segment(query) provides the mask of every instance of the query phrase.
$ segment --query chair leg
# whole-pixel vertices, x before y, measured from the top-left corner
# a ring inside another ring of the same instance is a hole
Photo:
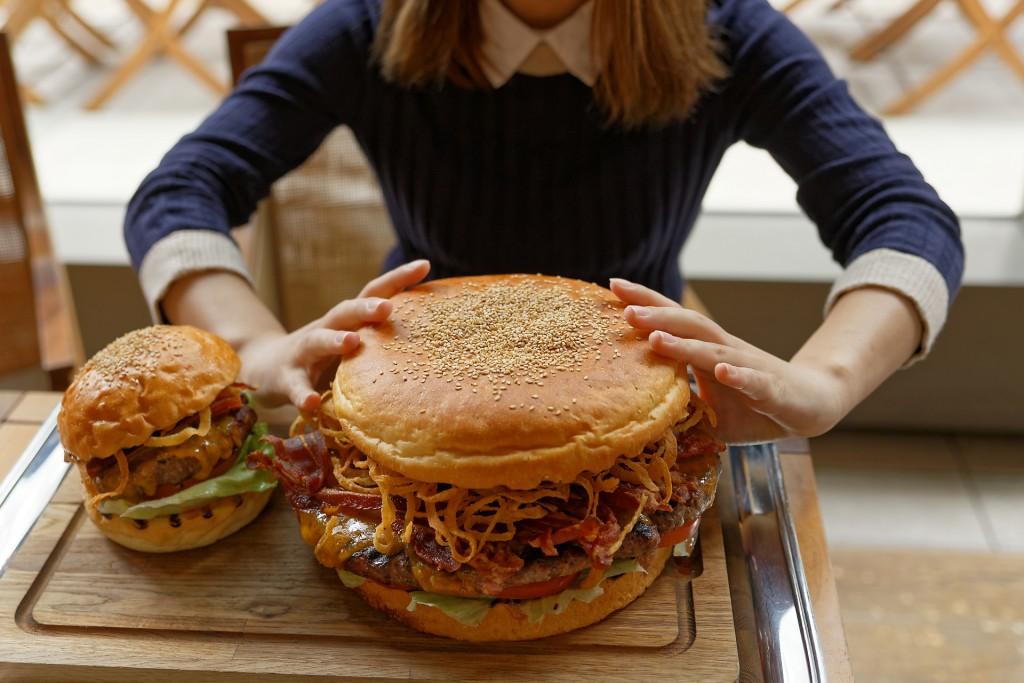
[[[129,81],[150,61],[160,52],[166,42],[169,31],[167,27],[179,0],[171,0],[162,12],[154,12],[148,9],[142,10],[144,3],[128,2],[129,6],[137,13],[146,25],[146,35],[133,54],[121,64],[93,97],[86,103],[85,108],[92,111],[100,109]]]
[[[63,27],[59,21],[51,13],[49,9],[44,9],[41,16],[50,27],[65,43],[82,57],[87,62],[93,65],[98,65],[101,61],[97,55]]]
[[[223,83],[200,61],[191,55],[178,41],[177,33],[169,38],[163,48],[167,54],[192,73],[218,95],[225,95],[228,91],[228,87]]]
[[[985,50],[994,46],[999,35],[1004,35],[1011,24],[1024,14],[1024,0],[1018,0],[1017,4],[1000,20],[991,24],[989,28],[983,31],[971,45],[955,59],[944,67],[925,83],[912,90],[885,111],[886,115],[897,115],[906,113],[947,85],[952,80],[973,63]]]
[[[83,30],[99,43],[110,49],[116,49],[115,45],[110,38],[79,14],[73,7],[70,0],[56,0],[63,13]]]
[[[157,13],[140,0],[128,0],[127,4],[143,21],[147,27],[146,36],[133,55],[128,58],[100,90],[86,105],[86,109],[93,110],[99,109],[139,71],[159,53],[164,52],[177,61],[218,94],[227,93],[227,87],[216,78],[204,65],[185,50],[178,41],[179,34],[172,24],[174,14],[181,0],[170,0],[165,8]]]
[[[788,13],[796,9],[807,0],[790,0],[787,4],[782,7],[781,10],[784,13]]]
[[[14,4],[7,9],[7,15],[6,20],[3,26],[3,31],[7,34],[9,42],[13,44],[24,30],[32,21],[40,16],[42,12],[42,6],[34,0],[23,0]]]
[[[38,92],[29,86],[25,85],[18,86],[19,87],[23,101],[30,105],[39,106],[45,105],[46,101]]]
[[[203,0],[200,4],[188,19],[181,26],[178,30],[178,38],[183,39],[192,29],[200,18],[211,5],[211,0]]]
[[[911,30],[937,7],[941,0],[918,0],[914,5],[883,29],[860,42],[850,52],[851,59],[862,62],[870,61],[880,53],[894,44]]]
[[[1024,81],[1024,59],[1007,37],[1004,28],[999,28],[998,23],[981,4],[978,0],[958,0],[961,9],[978,30],[985,31],[995,28],[993,37],[994,48],[1002,59],[1015,71],[1020,78]]]

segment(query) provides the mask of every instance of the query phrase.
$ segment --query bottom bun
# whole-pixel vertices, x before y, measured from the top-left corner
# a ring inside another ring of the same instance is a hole
[[[98,511],[97,506],[86,503],[86,509],[90,518],[104,535],[123,546],[139,551],[157,553],[173,552],[207,546],[238,531],[258,516],[270,499],[273,490],[261,492],[246,493],[215,500],[204,507],[169,516],[162,516],[147,520],[137,520],[116,516],[106,518]]]
[[[647,572],[633,572],[601,582],[604,593],[590,603],[573,602],[560,614],[549,614],[537,623],[530,623],[525,614],[513,603],[497,602],[477,626],[464,625],[450,618],[440,610],[429,606],[419,605],[411,612],[406,609],[410,601],[408,593],[368,580],[354,590],[369,604],[411,627],[426,633],[466,641],[512,641],[537,639],[573,631],[600,622],[616,611],[625,607],[640,597],[661,573],[672,552],[672,547],[656,549],[638,559]]]

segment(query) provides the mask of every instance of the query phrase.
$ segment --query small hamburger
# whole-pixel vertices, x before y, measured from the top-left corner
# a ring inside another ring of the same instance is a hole
[[[275,455],[252,454],[249,465],[274,471],[297,513],[303,538],[314,547],[315,557],[372,606],[424,632],[470,641],[527,640],[567,632],[599,621],[638,598],[658,576],[673,553],[691,548],[700,516],[714,500],[722,445],[713,433],[714,415],[690,390],[685,368],[651,353],[644,334],[623,321],[623,304],[608,290],[585,282],[553,277],[510,275],[436,280],[395,296],[389,321],[361,330],[362,348],[342,361],[318,413],[297,422],[289,440],[268,438]]]
[[[231,347],[222,339],[195,327],[161,325],[130,332],[105,347],[84,365],[63,397],[57,423],[67,460],[77,465],[84,486],[86,512],[103,534],[123,546],[146,552],[169,552],[205,546],[234,533],[254,519],[265,506],[277,482],[270,475],[245,467],[246,457],[266,433],[266,425],[258,422],[244,384],[235,382],[241,363]]]

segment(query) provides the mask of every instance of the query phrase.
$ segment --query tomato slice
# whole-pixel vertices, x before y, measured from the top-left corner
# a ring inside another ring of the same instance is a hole
[[[500,599],[517,600],[524,600],[540,598],[559,593],[569,587],[579,577],[579,572],[570,575],[558,577],[545,581],[506,588],[496,596]]]
[[[687,539],[690,535],[697,520],[689,520],[681,526],[668,531],[661,535],[661,540],[658,547],[662,547],[673,546]]]

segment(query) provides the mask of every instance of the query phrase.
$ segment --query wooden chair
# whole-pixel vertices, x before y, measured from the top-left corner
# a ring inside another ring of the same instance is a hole
[[[64,271],[56,261],[51,250],[16,81],[5,34],[0,33],[0,302],[0,374],[16,373],[28,383],[39,384],[31,375],[39,369],[48,374],[48,386],[57,389],[66,387],[73,367],[81,360],[80,344]]]
[[[72,0],[0,0],[0,6],[5,12],[5,21],[0,29],[6,33],[10,42],[14,43],[23,32],[35,21],[42,21],[76,53],[82,57],[87,63],[95,65],[101,63],[102,51],[113,50],[115,46],[107,36],[78,13],[72,5]],[[21,90],[23,98],[31,104],[44,104],[43,98],[30,86],[22,84]],[[99,52],[96,46],[102,46]]]
[[[1018,0],[1001,18],[993,17],[980,0],[956,0],[958,6],[978,33],[970,44],[923,83],[913,88],[886,109],[885,114],[894,115],[907,113],[948,85],[981,57],[987,50],[993,50],[1016,74],[1024,83],[1024,58],[1009,39],[1008,33],[1012,24],[1024,15],[1024,0]],[[857,46],[851,54],[854,59],[869,60],[905,35],[936,8],[939,0],[917,0],[908,11],[899,17],[888,27]]]
[[[911,89],[885,110],[884,114],[895,115],[908,113],[947,85],[976,61],[982,54],[991,49],[1024,81],[1024,59],[1007,35],[1011,25],[1024,14],[1024,0],[1018,0],[1000,19],[991,15],[981,0],[956,0],[959,9],[977,31],[977,35],[968,47],[958,54],[923,83]],[[849,53],[854,61],[870,61],[903,38],[923,20],[931,15],[941,4],[942,0],[915,0],[909,7],[886,26],[858,43]],[[789,13],[804,4],[805,0],[791,0],[781,9]],[[833,8],[849,0],[834,0]]]
[[[199,0],[182,24],[175,23],[179,14],[190,6],[182,0],[166,0],[161,9],[153,9],[143,0],[124,0],[128,8],[136,15],[146,28],[144,36],[138,45],[86,104],[88,110],[100,109],[150,62],[164,53],[177,62],[217,94],[227,93],[227,88],[209,68],[185,49],[181,42],[183,38],[209,10],[217,8],[225,10],[233,14],[243,26],[267,26],[269,21],[246,0]]]
[[[322,314],[337,302],[356,295],[365,283],[377,275],[394,241],[392,228],[376,178],[350,130],[342,126],[333,132],[307,162],[277,182],[269,198],[262,203],[251,226],[246,256],[262,299],[277,313],[286,328],[293,329]],[[261,61],[285,28],[241,29],[228,32],[229,53],[235,84],[245,70]]]

